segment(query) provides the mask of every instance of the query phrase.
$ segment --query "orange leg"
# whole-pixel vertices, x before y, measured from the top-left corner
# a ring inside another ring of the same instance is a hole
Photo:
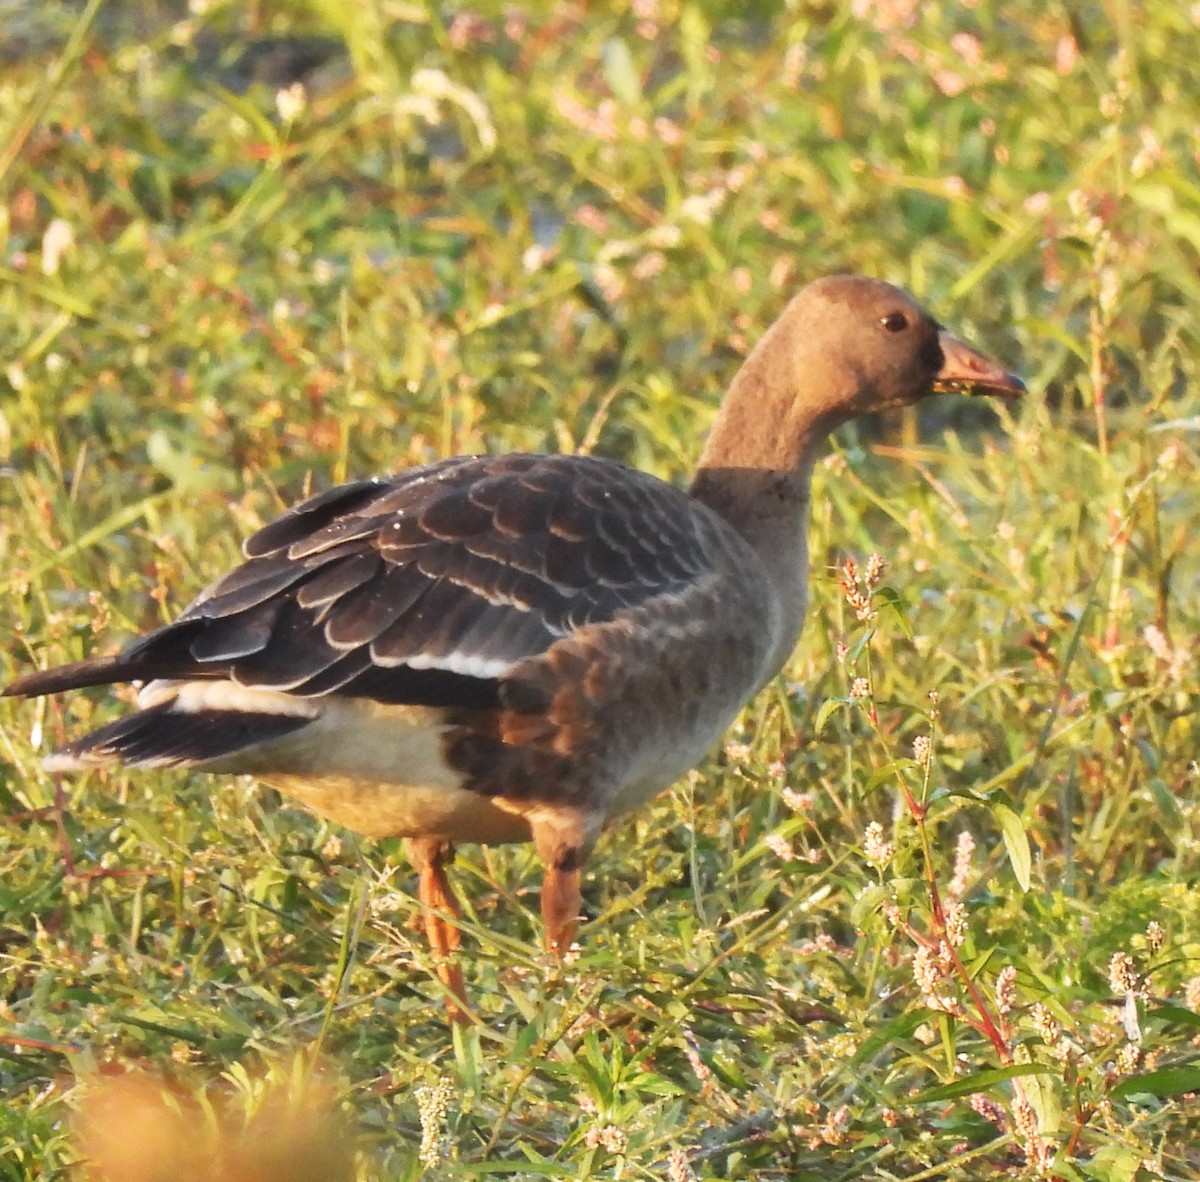
[[[446,1009],[451,1021],[466,1025],[475,1020],[469,1009],[462,970],[457,958],[462,937],[457,922],[461,913],[448,881],[444,866],[453,858],[453,846],[435,837],[405,840],[406,853],[418,874],[418,894],[427,940],[436,962],[438,977],[447,988]]]

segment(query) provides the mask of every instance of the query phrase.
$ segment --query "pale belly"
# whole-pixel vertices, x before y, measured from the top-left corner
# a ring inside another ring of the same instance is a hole
[[[462,787],[460,775],[445,764],[441,749],[442,726],[431,725],[434,712],[402,707],[377,707],[379,734],[356,719],[360,731],[357,743],[340,745],[334,767],[322,754],[327,750],[331,726],[344,727],[345,723],[319,719],[304,730],[241,758],[235,771],[248,772],[323,817],[372,837],[440,835],[452,841],[493,844],[531,840],[528,814],[542,806],[531,801],[491,797]],[[701,760],[715,746],[727,725],[732,709],[683,741],[643,746],[627,767],[628,780],[602,803],[603,821],[633,810],[670,786]],[[303,771],[282,770],[284,760]]]
[[[387,705],[362,699],[332,699],[320,702],[320,714],[301,730],[207,766],[207,770],[252,775],[322,816],[368,836],[441,836],[452,841],[492,843],[529,841],[529,824],[523,817],[462,786],[460,774],[446,764],[442,750],[443,724],[440,711],[428,708]]]
[[[440,836],[454,842],[491,844],[530,841],[530,827],[525,818],[502,808],[480,794],[459,788],[383,782],[330,775],[320,777],[271,773],[257,776],[261,781],[296,800],[315,813],[362,834],[374,837]]]
[[[442,837],[449,841],[491,844],[530,841],[531,822],[542,810],[555,808],[552,784],[546,797],[511,799],[466,788],[462,774],[447,763],[442,745],[446,730],[443,713],[435,708],[390,705],[363,699],[299,700],[284,695],[210,682],[163,687],[146,695],[149,704],[169,691],[193,708],[225,708],[236,703],[239,709],[313,714],[312,721],[295,731],[232,756],[203,764],[206,771],[251,775],[325,818],[371,837]],[[660,727],[662,733],[645,734],[632,727],[622,729],[610,770],[617,785],[606,792],[600,783],[591,801],[578,800],[571,808],[589,813],[597,830],[603,822],[636,808],[684,775],[716,744],[741,702],[732,696],[729,701],[711,705],[686,728]]]

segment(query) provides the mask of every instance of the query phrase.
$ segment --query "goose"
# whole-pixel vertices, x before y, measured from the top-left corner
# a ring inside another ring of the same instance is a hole
[[[1022,380],[943,329],[906,291],[872,278],[836,274],[804,285],[749,354],[723,400],[688,491],[611,460],[588,455],[514,454],[457,457],[331,488],[292,507],[244,542],[245,561],[209,585],[174,621],[139,638],[122,651],[20,676],[3,693],[22,698],[115,683],[140,683],[136,711],[69,743],[42,761],[49,773],[74,772],[114,763],[255,777],[324,817],[370,837],[401,837],[417,875],[423,922],[453,1018],[466,1014],[457,904],[445,871],[456,843],[533,842],[544,866],[541,905],[547,947],[561,957],[576,937],[582,868],[605,825],[669,786],[713,749],[740,708],[778,674],[797,642],[806,608],[807,528],[812,467],[829,432],[858,415],[909,405],[936,391],[1019,396]]]

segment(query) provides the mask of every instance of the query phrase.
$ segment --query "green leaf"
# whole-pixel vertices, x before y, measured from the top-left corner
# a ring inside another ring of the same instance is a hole
[[[601,53],[603,75],[607,84],[615,97],[626,106],[638,105],[642,97],[641,83],[630,51],[626,42],[620,38],[610,38],[603,46]]]
[[[708,69],[707,53],[711,30],[708,22],[698,5],[688,5],[681,15],[679,23],[680,43],[683,57],[689,73],[694,76],[706,73]]]
[[[874,635],[874,629],[867,629],[851,647],[847,656],[846,660],[848,664],[853,665],[858,659],[869,644]]]
[[[1134,186],[1130,190],[1130,195],[1137,204],[1152,211],[1163,219],[1170,233],[1191,243],[1195,248],[1200,249],[1200,218],[1190,211],[1178,207],[1175,194],[1168,185],[1152,183],[1148,181]]]
[[[453,1049],[460,1082],[466,1091],[480,1093],[487,1074],[486,1063],[478,1027],[474,1025],[468,1026],[454,1022],[452,1034]]]
[[[837,709],[848,704],[845,698],[828,698],[821,705],[817,712],[813,726],[813,736],[819,736],[830,718]]]
[[[1088,1164],[1088,1177],[1099,1182],[1133,1182],[1137,1175],[1141,1159],[1138,1155],[1125,1146],[1110,1144],[1101,1147],[1092,1157]]]
[[[1158,1021],[1168,1025],[1182,1025],[1200,1029],[1200,1014],[1180,1006],[1165,1005],[1154,1008],[1145,1014],[1146,1021]]]
[[[1145,740],[1140,738],[1136,738],[1132,741],[1146,763],[1148,770],[1152,772],[1158,772],[1160,768],[1160,762],[1157,754],[1153,746]]]
[[[1054,1164],[1055,1175],[1060,1177],[1066,1182],[1089,1182],[1091,1175],[1085,1175],[1072,1164],[1061,1160],[1056,1160]]]
[[[1003,1068],[981,1071],[959,1080],[927,1090],[913,1098],[912,1103],[937,1103],[985,1091],[1006,1080],[1023,1076],[1052,1074],[1055,1069],[1045,1064],[1018,1064]]]
[[[889,586],[882,586],[874,593],[876,598],[891,610],[904,635],[910,642],[914,640],[914,634],[908,616],[908,604],[897,590]]]
[[[1173,1096],[1190,1092],[1200,1092],[1200,1066],[1189,1066],[1162,1069],[1137,1076],[1129,1077],[1113,1088],[1109,1095],[1113,1100],[1140,1093],[1158,1096]]]
[[[861,927],[867,916],[881,907],[883,903],[892,897],[893,892],[892,885],[888,883],[875,885],[862,892],[855,900],[850,913],[850,921],[856,928]]]
[[[887,1047],[900,1044],[909,1038],[917,1028],[928,1020],[928,1014],[923,1010],[912,1010],[891,1021],[880,1030],[866,1039],[855,1053],[850,1062],[851,1067],[857,1067],[873,1058],[877,1053]]]
[[[918,769],[920,765],[914,760],[910,758],[901,758],[889,762],[878,769],[871,775],[863,789],[863,796],[867,795],[880,785],[890,780],[902,780],[901,771],[909,769]]]
[[[1031,852],[1027,834],[1018,814],[1006,804],[994,800],[988,806],[1001,829],[1002,835],[1014,874],[1023,891],[1029,891],[1031,880]]]
[[[514,1161],[491,1161],[456,1164],[456,1170],[465,1175],[505,1175],[509,1174],[534,1175],[549,1177],[568,1177],[577,1175],[577,1170],[546,1159],[531,1158],[530,1160]],[[522,1146],[522,1151],[532,1155],[532,1150]]]
[[[529,1022],[524,1027],[513,1043],[512,1050],[509,1057],[512,1062],[520,1063],[527,1059],[538,1040],[540,1033],[537,1023]]]
[[[165,431],[160,429],[152,432],[146,442],[147,457],[152,465],[169,480],[178,492],[189,494],[205,491],[213,486],[219,479],[211,469],[207,469],[201,460],[194,454],[176,447]]]
[[[1166,783],[1160,777],[1151,777],[1148,782],[1148,786],[1156,804],[1163,817],[1166,829],[1173,834],[1184,827],[1184,819],[1178,801]]]

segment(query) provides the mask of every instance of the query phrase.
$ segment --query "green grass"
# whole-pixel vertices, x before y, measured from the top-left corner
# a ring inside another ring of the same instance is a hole
[[[237,556],[240,538],[309,488],[466,450],[593,449],[681,481],[740,356],[804,279],[844,268],[909,285],[947,323],[1028,376],[1033,392],[1020,408],[985,412],[947,401],[920,415],[840,433],[816,478],[811,617],[785,679],[765,691],[693,776],[623,823],[601,842],[584,884],[589,914],[576,963],[556,969],[539,952],[538,869],[531,850],[465,848],[455,865],[467,909],[468,985],[484,1023],[451,1034],[415,927],[413,884],[395,843],[359,842],[248,783],[116,771],[54,782],[38,754],[122,709],[114,694],[0,704],[0,1179],[65,1177],[112,1122],[131,1157],[120,1176],[137,1181],[189,1172],[172,1154],[207,1139],[245,1160],[242,1177],[993,1178],[1031,1171],[1099,1182],[1200,1178],[1200,35],[1186,5],[480,4],[486,27],[404,3],[0,5],[0,568],[6,627],[0,676],[109,650],[171,615]],[[266,35],[317,34],[327,59],[306,78],[308,103],[286,120],[258,57],[262,82],[227,90],[253,72],[241,52]],[[960,834],[976,845],[960,896],[965,930],[954,969],[935,986],[956,1013],[935,1009],[913,978],[921,941],[942,933],[930,880],[948,898]],[[878,551],[889,561],[868,623],[856,621],[838,585],[838,567]],[[895,854],[878,869],[863,855],[873,821]],[[1110,980],[1113,954],[1128,953],[1133,996]],[[136,1066],[173,1092],[111,1082]],[[1013,967],[1013,1007],[1000,1014],[994,990]],[[912,760],[914,738],[933,734],[928,768]],[[52,267],[59,218],[73,239]]]

